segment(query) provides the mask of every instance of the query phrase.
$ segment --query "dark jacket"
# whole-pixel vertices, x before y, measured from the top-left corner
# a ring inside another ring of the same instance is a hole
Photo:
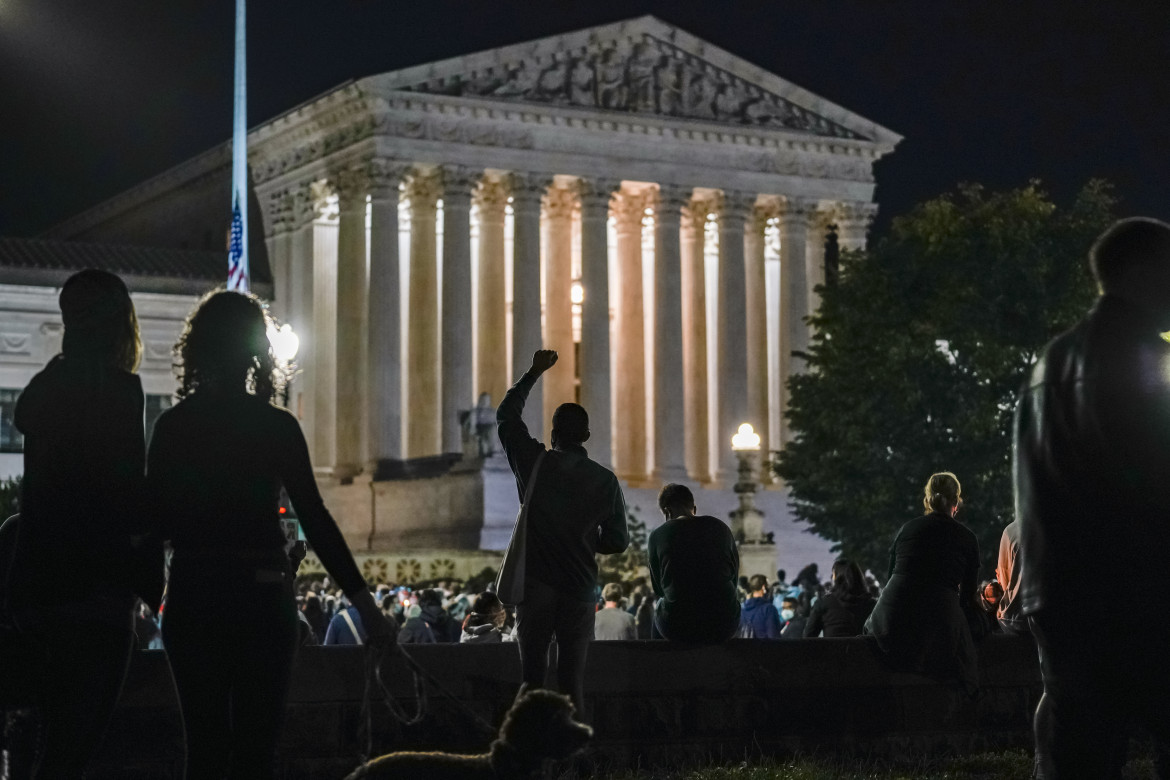
[[[744,601],[741,607],[740,628],[740,636],[747,636],[766,639],[779,639],[782,628],[778,613],[770,598],[766,597],[750,597]]]
[[[891,548],[889,580],[865,625],[865,632],[874,636],[886,663],[895,670],[917,672],[943,680],[958,680],[970,694],[977,688],[978,680],[974,643],[961,601],[973,603],[978,586],[979,557],[977,539],[968,528],[944,513],[931,513],[906,523],[899,531]]]
[[[813,607],[803,632],[804,637],[817,637],[823,632],[825,638],[850,637],[861,635],[865,623],[875,606],[876,600],[867,594],[843,598],[833,593],[829,593],[819,598]]]
[[[421,618],[431,630],[435,641],[439,643],[459,643],[461,634],[461,627],[439,604],[426,604],[421,606]]]
[[[1122,300],[1106,294],[1077,326],[1051,342],[1035,365],[1023,390],[1016,415],[1014,448],[1016,519],[1020,527],[1020,549],[1023,565],[1019,597],[1024,615],[1050,610],[1073,614],[1089,612],[1117,626],[1149,625],[1149,615],[1162,615],[1170,608],[1170,591],[1165,584],[1164,557],[1170,545],[1170,493],[1165,486],[1170,469],[1170,346],[1158,334],[1165,328]],[[1116,599],[1113,587],[1085,587],[1085,577],[1101,571],[1123,573],[1126,598]]]
[[[722,642],[736,633],[740,614],[737,586],[739,563],[738,550],[728,525],[712,515],[673,518],[651,532],[648,543],[648,556],[653,590],[658,597],[655,607],[655,623],[665,638],[680,641],[705,642]]]
[[[25,436],[20,531],[13,563],[12,596],[15,605],[56,605],[76,600],[75,583],[84,583],[85,595],[100,590],[110,598],[110,617],[126,608],[123,623],[129,625],[134,590],[156,609],[161,596],[163,564],[161,546],[152,560],[142,560],[131,538],[146,532],[149,521],[144,512],[144,397],[139,376],[123,370],[57,355],[25,388],[16,405],[14,424]]]
[[[588,458],[585,448],[576,446],[571,448],[548,450],[538,475],[528,514],[526,576],[539,581],[578,601],[595,601],[597,574],[596,554],[622,553],[629,544],[625,502],[619,482],[612,472]],[[522,417],[524,406],[536,378],[526,372],[506,394],[497,411],[498,434],[516,480],[519,497],[523,500],[533,467],[545,445],[530,435]]]

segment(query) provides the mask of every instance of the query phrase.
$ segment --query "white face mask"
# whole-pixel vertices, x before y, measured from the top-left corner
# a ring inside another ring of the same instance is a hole
[[[794,610],[788,609],[782,609],[780,612],[780,616],[785,622],[790,621],[794,618],[795,615]]]

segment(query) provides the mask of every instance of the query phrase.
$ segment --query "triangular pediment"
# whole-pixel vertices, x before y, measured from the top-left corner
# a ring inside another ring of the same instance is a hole
[[[597,111],[630,113],[786,131],[816,136],[870,141],[892,145],[901,139],[898,135],[693,36],[652,17],[643,17],[375,76],[383,87],[395,90],[533,104],[548,104]]]

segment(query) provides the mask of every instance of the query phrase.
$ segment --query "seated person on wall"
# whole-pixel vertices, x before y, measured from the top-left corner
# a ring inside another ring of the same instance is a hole
[[[782,629],[779,614],[768,595],[769,587],[766,577],[760,573],[751,577],[748,584],[748,598],[742,603],[740,627],[738,636],[745,638],[778,639]]]
[[[595,614],[595,621],[594,640],[632,640],[636,638],[635,617],[619,605],[624,595],[621,584],[614,582],[606,584],[602,592],[604,607]]]
[[[831,589],[814,604],[808,621],[803,632],[804,637],[816,637],[822,634],[827,638],[859,636],[866,621],[875,606],[876,600],[870,594],[868,584],[858,564],[848,558],[838,558],[833,564],[831,576]]]
[[[891,546],[889,580],[863,630],[874,637],[881,659],[894,670],[920,673],[942,680],[956,680],[972,696],[978,687],[977,657],[967,615],[970,609],[980,609],[977,603],[979,556],[976,536],[955,518],[962,503],[960,485],[954,473],[942,472],[932,475],[925,486],[923,504],[928,513],[904,524]]]
[[[731,638],[739,627],[740,609],[737,593],[739,554],[729,527],[720,519],[710,516],[697,516],[693,493],[684,485],[667,484],[659,494],[659,507],[667,521],[651,533],[648,542],[648,553],[652,584],[657,599],[654,611],[654,626],[662,637],[673,641],[715,643]]]

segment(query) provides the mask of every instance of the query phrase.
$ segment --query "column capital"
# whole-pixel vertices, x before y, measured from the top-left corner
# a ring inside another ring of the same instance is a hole
[[[818,209],[819,202],[813,199],[798,197],[787,197],[780,203],[778,214],[781,225],[785,227],[796,224],[806,225]]]
[[[416,209],[435,209],[437,201],[441,194],[442,189],[441,176],[435,171],[424,171],[415,169],[407,181],[406,196],[410,203],[412,211]]]
[[[757,194],[735,190],[724,190],[722,194],[720,213],[721,222],[733,223],[737,222],[744,223],[751,213],[756,203]]]
[[[757,204],[753,207],[747,222],[748,229],[754,233],[761,236],[765,233],[768,221],[772,218],[777,216],[778,212],[776,204],[770,201],[766,201]]]
[[[504,221],[508,194],[507,189],[502,182],[485,178],[481,178],[473,193],[473,199],[479,211],[480,220],[491,220],[500,222]]]
[[[867,226],[876,217],[878,210],[878,205],[870,202],[847,201],[835,203],[831,211],[832,217],[836,222],[856,223]]]
[[[294,192],[286,189],[271,194],[266,205],[265,236],[275,236],[289,231],[297,227],[296,214],[297,216]]]
[[[669,183],[660,183],[657,192],[657,210],[665,215],[669,215],[673,217],[681,217],[681,210],[691,202],[693,195],[693,188]]]
[[[713,210],[714,204],[712,200],[705,198],[692,198],[682,210],[683,226],[700,232],[704,231],[709,216]]]
[[[291,217],[293,221],[293,227],[298,228],[311,223],[323,215],[326,209],[328,196],[332,192],[321,182],[304,182],[297,185],[292,193],[293,199],[293,212]]]
[[[469,207],[473,189],[475,188],[482,174],[481,170],[461,165],[443,165],[439,170],[442,179],[444,203],[446,208],[448,200],[465,208]]]
[[[369,160],[366,166],[366,173],[369,183],[371,197],[375,200],[383,198],[391,190],[397,193],[400,185],[412,170],[412,165],[404,161],[388,158],[375,157]]]
[[[580,178],[578,190],[584,216],[606,216],[612,195],[621,188],[621,180],[612,178]]]
[[[509,177],[509,186],[512,198],[514,210],[539,208],[542,198],[552,183],[553,178],[550,174],[518,172],[514,172]]]
[[[623,190],[616,193],[611,201],[611,211],[616,221],[617,231],[630,230],[640,230],[646,207],[646,197],[644,193],[635,193]]]
[[[548,189],[544,197],[544,205],[546,216],[550,219],[567,219],[572,217],[573,212],[577,205],[577,193],[572,189],[553,187]]]
[[[337,194],[339,203],[339,209],[344,210],[352,206],[355,207],[359,204],[364,207],[365,197],[370,186],[370,182],[365,165],[354,165],[337,169],[331,172],[328,177],[329,184]]]

